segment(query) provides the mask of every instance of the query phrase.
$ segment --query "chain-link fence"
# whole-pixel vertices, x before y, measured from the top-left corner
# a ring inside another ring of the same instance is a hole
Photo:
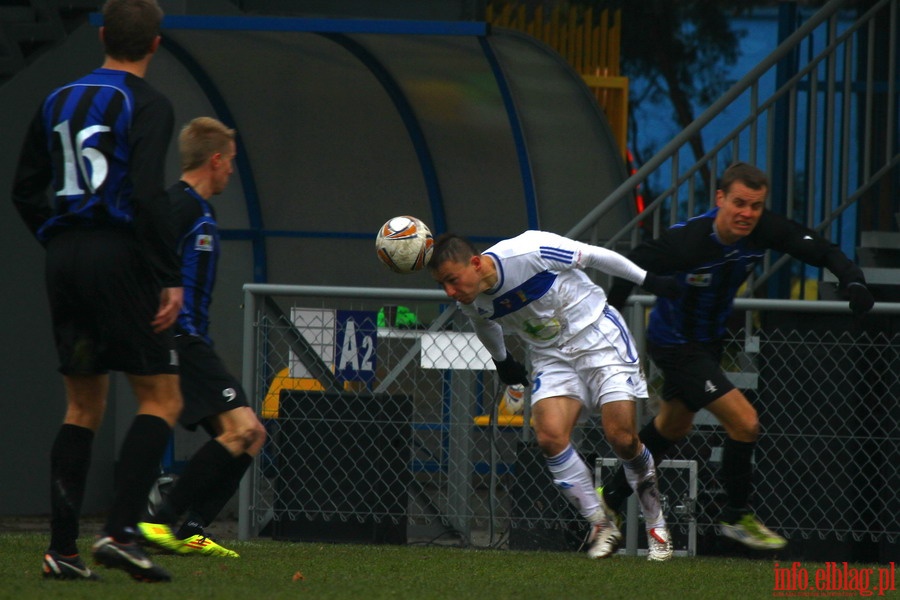
[[[552,484],[529,426],[528,401],[518,414],[467,320],[437,291],[247,285],[245,291],[244,384],[269,431],[269,441],[242,486],[240,518],[241,537],[269,534],[278,539],[407,543],[442,540],[465,545],[527,549],[577,549],[583,536],[585,525]],[[865,327],[852,319],[844,303],[738,300],[739,312],[727,346],[725,369],[757,408],[763,433],[755,454],[755,507],[760,519],[792,540],[829,539],[894,544],[900,541],[898,490],[900,486],[900,382],[900,317],[900,305],[879,304]],[[724,499],[717,475],[725,433],[712,416],[701,410],[691,434],[660,468],[660,488],[677,549],[692,554],[698,536],[711,534]],[[597,419],[577,428],[574,443],[601,480],[615,462]],[[642,347],[644,305],[652,299],[640,296],[629,314],[633,333]],[[629,513],[629,552],[644,546],[634,501]],[[661,384],[654,367],[647,364],[652,398]],[[523,359],[528,355],[515,339],[506,338],[512,352]],[[639,408],[641,424],[653,413],[653,399]]]

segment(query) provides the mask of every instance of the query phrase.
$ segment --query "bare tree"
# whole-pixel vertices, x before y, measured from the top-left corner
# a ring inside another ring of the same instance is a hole
[[[712,103],[734,83],[730,69],[738,60],[740,34],[732,29],[729,17],[749,7],[760,3],[719,0],[596,0],[593,4],[598,8],[622,9],[622,70],[627,77],[643,79],[647,84],[640,98],[632,98],[630,106],[638,106],[644,102],[670,106],[677,129],[683,129],[695,119],[694,106],[706,106]],[[689,142],[697,160],[705,153],[702,139],[697,135]],[[637,129],[632,129],[632,147],[638,152]],[[704,180],[708,182],[708,173],[704,173]]]

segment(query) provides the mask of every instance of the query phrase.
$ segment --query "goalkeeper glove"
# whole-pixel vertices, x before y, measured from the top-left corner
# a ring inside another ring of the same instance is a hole
[[[679,298],[682,294],[682,288],[678,281],[675,277],[656,275],[648,271],[644,281],[641,285],[645,290],[657,296],[673,300]]]
[[[847,289],[849,297],[849,306],[851,310],[855,315],[860,316],[871,310],[874,304],[874,299],[871,293],[865,285],[861,283],[855,282],[848,285]]]
[[[526,386],[530,385],[527,371],[524,365],[515,360],[508,352],[506,358],[502,361],[493,360],[499,377],[502,382],[507,385],[511,385],[520,384]]]

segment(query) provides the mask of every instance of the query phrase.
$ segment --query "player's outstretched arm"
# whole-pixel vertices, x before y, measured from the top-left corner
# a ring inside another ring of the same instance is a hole
[[[874,299],[866,284],[862,269],[855,263],[835,244],[814,231],[793,220],[767,211],[763,214],[766,218],[765,222],[761,219],[758,228],[763,227],[765,238],[773,249],[788,253],[793,257],[814,266],[828,268],[838,279],[840,289],[845,292],[849,300],[849,308],[855,315],[860,316],[871,310],[874,304]]]
[[[682,294],[682,288],[679,282],[675,277],[669,276],[662,276],[656,275],[648,271],[644,280],[641,286],[647,291],[654,295],[670,299],[678,299]]]

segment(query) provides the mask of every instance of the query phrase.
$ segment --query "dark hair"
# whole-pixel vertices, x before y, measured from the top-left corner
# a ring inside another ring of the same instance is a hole
[[[726,194],[732,185],[737,182],[742,183],[749,188],[754,190],[769,189],[769,182],[768,178],[764,172],[758,168],[749,164],[742,162],[736,162],[729,166],[723,173],[719,183],[719,188]]]
[[[451,233],[444,233],[436,238],[433,248],[432,256],[428,264],[429,270],[435,270],[443,264],[447,262],[467,263],[469,259],[478,254],[478,252],[472,243],[464,237]]]
[[[151,51],[153,42],[160,33],[163,12],[155,0],[107,0],[102,9],[103,19],[103,40],[106,54],[114,59],[135,62],[140,61]]]

